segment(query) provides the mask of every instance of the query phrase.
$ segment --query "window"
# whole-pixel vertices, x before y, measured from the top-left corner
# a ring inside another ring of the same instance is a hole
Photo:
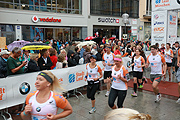
[[[90,3],[90,13],[92,14],[105,15],[122,16],[123,13],[128,13],[130,17],[135,17],[135,18],[139,17],[139,0],[91,0]]]
[[[75,14],[81,14],[82,12],[82,0],[0,0],[0,7],[7,8],[19,9],[26,10],[33,10],[37,11],[52,12],[64,13]]]

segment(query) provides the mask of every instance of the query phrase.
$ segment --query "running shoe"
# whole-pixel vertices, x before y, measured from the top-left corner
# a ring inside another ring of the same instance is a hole
[[[131,96],[136,97],[137,97],[137,93],[133,92],[135,93],[131,94]]]
[[[180,97],[176,102],[176,103],[180,104]]]
[[[174,71],[171,73],[174,74],[176,72]]]
[[[107,91],[105,95],[105,97],[108,97],[109,95],[109,91]]]
[[[143,88],[143,85],[141,85],[137,88],[141,88],[139,89]]]
[[[155,101],[156,103],[159,102],[161,99],[161,94],[160,94],[158,95],[157,96]]]
[[[96,109],[97,108],[93,107],[92,108],[89,112],[89,114],[91,114],[95,113]]]

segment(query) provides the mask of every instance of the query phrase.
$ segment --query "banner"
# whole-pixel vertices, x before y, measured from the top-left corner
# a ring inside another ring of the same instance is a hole
[[[155,43],[159,43],[160,46],[162,43],[166,43],[167,29],[166,31],[167,27],[167,11],[155,11],[157,12],[152,12],[151,21],[152,28],[151,29],[152,33],[151,31],[151,38],[152,36],[151,40],[152,38],[151,43],[153,45],[155,45]]]
[[[36,90],[35,85],[36,78],[39,72],[35,72],[31,73],[21,74],[13,76],[12,76],[5,78],[1,78],[0,81],[1,81],[0,88],[0,110],[6,108],[18,105],[24,103],[25,101],[26,96],[31,92]],[[58,91],[58,92],[67,91],[82,87],[88,84],[87,83],[85,80],[84,80],[86,72],[86,64],[82,65],[80,65],[73,67],[66,68],[60,69],[51,70],[51,71],[59,80],[63,89],[62,91]],[[130,73],[131,69],[132,68],[127,68],[127,65],[131,60],[130,58],[126,57],[124,57],[123,60],[123,64],[128,70]],[[97,64],[102,68],[100,69],[104,69],[104,67],[102,64],[102,62],[97,62]]]
[[[151,2],[152,6],[152,11],[167,10],[180,9],[180,0],[152,0],[152,4]]]
[[[168,30],[167,39],[167,43],[170,43],[171,45],[177,41],[177,32],[178,22],[177,24],[178,20],[178,12],[176,11],[168,11]]]

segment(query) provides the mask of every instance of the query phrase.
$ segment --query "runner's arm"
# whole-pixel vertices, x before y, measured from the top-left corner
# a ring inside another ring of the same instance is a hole
[[[67,101],[68,102],[65,108],[63,109],[64,111],[59,114],[55,115],[50,114],[50,115],[47,115],[51,117],[51,115],[53,116],[53,120],[57,120],[58,119],[63,118],[71,114],[72,114],[73,111],[71,106],[69,102]]]

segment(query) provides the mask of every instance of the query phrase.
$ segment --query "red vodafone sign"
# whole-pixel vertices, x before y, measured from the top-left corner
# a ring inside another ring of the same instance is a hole
[[[43,22],[53,22],[60,23],[61,21],[61,19],[57,19],[53,17],[44,17],[38,18],[35,14],[32,18],[32,22],[37,23],[38,21]]]

